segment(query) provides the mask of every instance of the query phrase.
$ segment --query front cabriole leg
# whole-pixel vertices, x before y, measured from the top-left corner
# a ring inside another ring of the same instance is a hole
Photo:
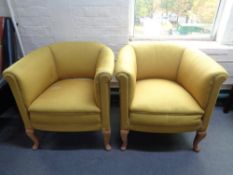
[[[32,148],[34,150],[38,149],[39,145],[39,141],[37,136],[35,135],[34,130],[35,129],[26,129],[25,132],[27,136],[31,139],[33,143]]]
[[[206,132],[204,131],[198,131],[197,130],[196,135],[193,142],[193,149],[195,152],[199,152],[200,150],[199,144],[201,141],[202,140],[205,138],[206,134]]]
[[[127,148],[128,142],[128,138],[129,130],[125,130],[123,128],[120,132],[122,142],[121,149],[123,151],[125,151]]]
[[[111,135],[111,131],[109,130],[103,130],[104,143],[105,147],[106,150],[109,151],[111,150],[110,139]]]

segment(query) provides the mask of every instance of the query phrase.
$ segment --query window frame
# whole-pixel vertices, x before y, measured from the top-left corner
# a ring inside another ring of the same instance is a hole
[[[145,37],[147,36],[141,37],[135,36],[134,25],[134,19],[135,1],[137,0],[129,0],[129,41],[138,41],[143,40],[141,41],[148,40],[170,40],[178,40],[203,41],[216,41],[216,39],[220,22],[224,12],[224,8],[227,0],[219,0],[217,9],[215,14],[212,28],[211,32],[209,36],[200,36],[196,37],[184,36],[172,36],[154,37]]]

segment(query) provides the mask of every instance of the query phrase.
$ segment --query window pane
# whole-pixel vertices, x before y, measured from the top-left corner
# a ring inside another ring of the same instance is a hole
[[[134,36],[137,37],[144,38],[153,37],[157,38],[170,37],[187,37],[189,38],[210,37],[215,18],[219,3],[219,0],[135,0],[134,28]]]

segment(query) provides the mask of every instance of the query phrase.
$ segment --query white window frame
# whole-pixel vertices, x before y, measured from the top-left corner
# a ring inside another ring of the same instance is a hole
[[[181,40],[202,41],[216,41],[217,34],[219,25],[224,12],[224,10],[226,3],[227,0],[219,0],[219,2],[216,13],[214,19],[212,30],[210,34],[210,36],[193,37],[187,36],[172,36],[154,37],[135,37],[134,32],[134,14],[135,4],[135,0],[129,0],[129,37],[129,41],[146,40]]]

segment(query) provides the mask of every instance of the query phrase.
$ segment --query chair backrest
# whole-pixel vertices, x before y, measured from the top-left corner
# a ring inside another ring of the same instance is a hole
[[[172,80],[176,80],[178,70],[181,59],[184,51],[184,47],[177,45],[169,43],[163,42],[159,42],[141,43],[142,42],[138,43],[131,44],[135,51],[137,62],[137,80],[147,79],[152,78],[159,78]]]
[[[58,43],[50,45],[49,46],[53,54],[57,72],[58,76],[59,79],[72,78],[93,78],[95,74],[96,68],[97,59],[100,53],[101,49],[106,46],[101,44],[93,42],[61,42],[63,43]]]

